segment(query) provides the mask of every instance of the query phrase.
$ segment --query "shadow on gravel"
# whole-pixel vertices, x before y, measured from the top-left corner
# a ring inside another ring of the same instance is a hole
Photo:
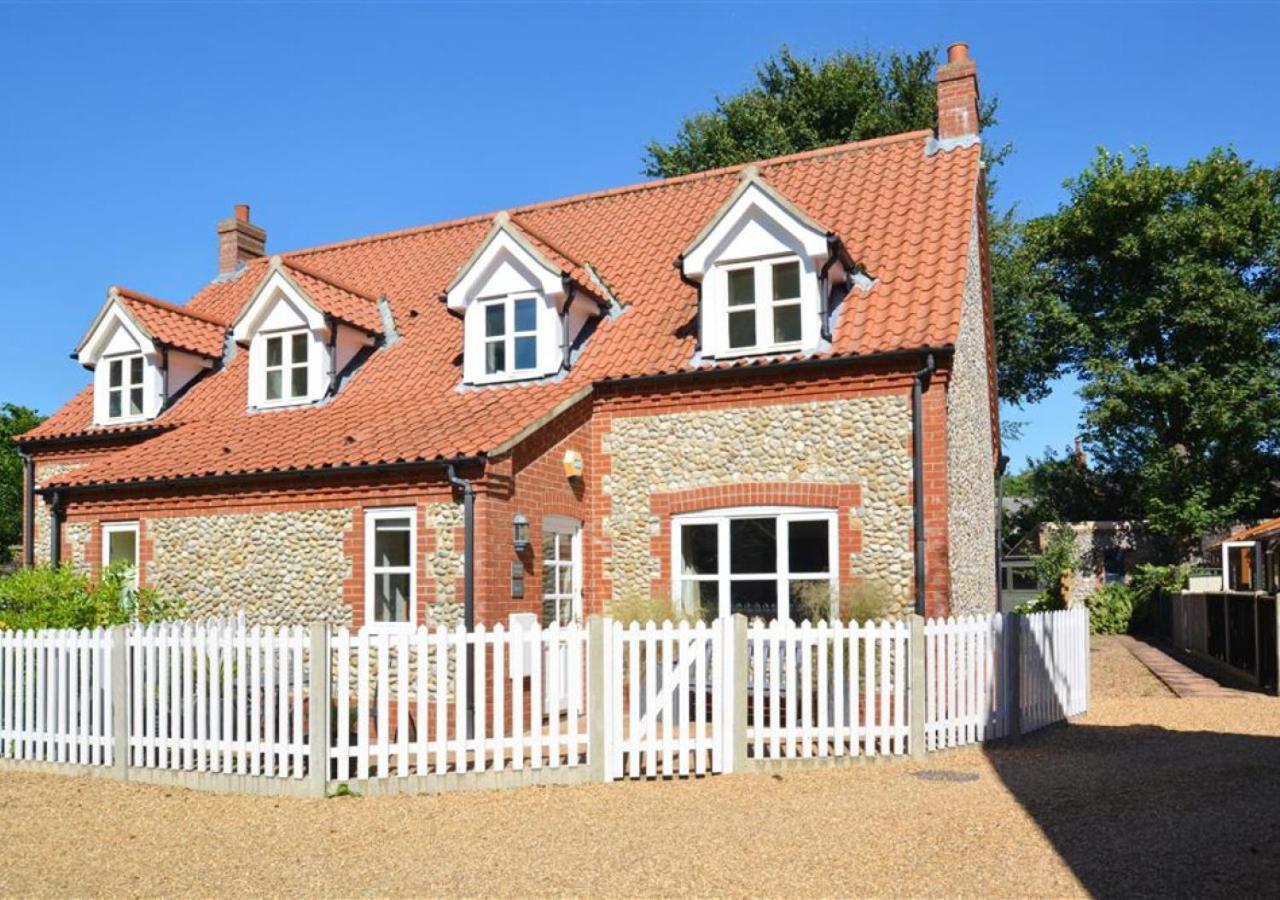
[[[1152,725],[1110,726],[1067,724],[1047,727],[1013,744],[991,745],[985,752],[1004,784],[1033,819],[1085,888],[1096,896],[1275,896],[1280,889],[1280,737],[1201,731],[1175,731]],[[1052,647],[1024,647],[1023,664],[1052,668]]]

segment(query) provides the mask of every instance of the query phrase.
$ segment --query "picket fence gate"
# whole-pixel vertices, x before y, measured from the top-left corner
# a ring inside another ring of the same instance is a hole
[[[0,632],[0,760],[101,768],[117,776],[220,789],[321,794],[339,782],[370,790],[423,790],[631,778],[686,777],[848,758],[920,754],[1025,733],[1087,711],[1089,666],[1088,613],[1079,609],[1026,616],[984,616],[855,624],[748,622],[740,616],[704,623],[629,624],[594,618],[584,626],[444,628],[389,631],[247,626],[242,621],[185,623],[76,631]]]

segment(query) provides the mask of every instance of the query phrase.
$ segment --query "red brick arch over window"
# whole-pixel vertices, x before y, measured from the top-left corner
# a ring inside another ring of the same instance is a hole
[[[852,521],[850,511],[861,504],[861,486],[857,484],[795,483],[739,483],[652,494],[650,498],[651,513],[658,519],[659,529],[651,538],[651,552],[661,563],[661,575],[653,582],[653,593],[666,598],[670,591],[671,555],[671,518],[677,515],[725,508],[755,506],[785,506],[830,509],[837,511],[839,559],[838,575],[842,583],[856,581],[856,575],[850,573],[849,556],[862,550],[862,532]]]

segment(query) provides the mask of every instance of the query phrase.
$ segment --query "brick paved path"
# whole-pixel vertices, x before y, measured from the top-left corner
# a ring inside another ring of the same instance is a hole
[[[1124,634],[1117,639],[1161,681],[1180,698],[1217,698],[1236,699],[1248,696],[1245,692],[1225,687],[1216,681],[1193,670],[1156,647]]]

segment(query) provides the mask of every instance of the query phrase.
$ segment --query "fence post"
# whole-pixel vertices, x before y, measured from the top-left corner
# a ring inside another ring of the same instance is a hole
[[[310,625],[309,634],[311,671],[308,683],[309,791],[313,796],[322,797],[326,795],[329,770],[329,751],[331,696],[331,672],[330,630],[327,623],[315,622]]]
[[[748,713],[749,655],[747,635],[748,623],[746,616],[739,613],[732,616],[730,634],[732,641],[730,660],[732,664],[732,674],[726,666],[732,707],[730,752],[725,756],[732,768],[728,771],[739,772],[747,771],[747,719]]]
[[[912,614],[910,621],[910,668],[908,685],[909,695],[909,749],[910,757],[915,760],[922,760],[925,756],[926,699],[924,618],[918,614]]]
[[[117,625],[110,628],[110,695],[112,731],[112,776],[118,780],[124,781],[128,779],[129,725],[130,708],[128,690],[128,672],[127,625]]]
[[[1018,741],[1022,735],[1022,628],[1024,617],[1020,614],[1013,613],[1007,617],[1006,638],[1007,651],[1006,670],[1009,687],[1009,736],[1012,741]]]
[[[591,781],[609,781],[609,749],[607,745],[606,688],[610,674],[606,672],[605,659],[605,622],[599,614],[588,617],[587,630],[587,664],[588,676],[587,699],[588,755],[589,777]]]

